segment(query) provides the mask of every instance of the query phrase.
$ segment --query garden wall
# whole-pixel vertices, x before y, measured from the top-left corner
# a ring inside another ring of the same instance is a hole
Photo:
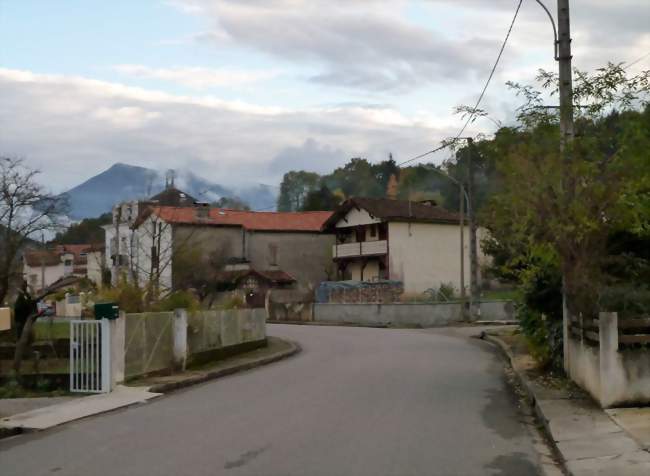
[[[368,304],[355,304],[315,303],[314,308],[314,320],[319,321],[337,323],[349,323],[367,325],[383,325],[399,327],[435,327],[444,326],[462,321],[462,304],[458,302],[450,302],[446,303],[412,303]],[[481,312],[479,319],[486,319],[500,321],[513,320],[514,310],[511,301],[485,301],[480,304]]]
[[[619,320],[617,313],[601,313],[598,319],[592,320],[573,318],[565,336],[567,343],[567,362],[569,375],[577,384],[586,390],[605,408],[642,405],[650,405],[650,350],[647,346],[650,341],[650,319],[633,319]]]

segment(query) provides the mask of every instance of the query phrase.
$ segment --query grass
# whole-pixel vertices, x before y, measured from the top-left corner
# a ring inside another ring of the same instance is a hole
[[[516,298],[517,292],[516,290],[490,290],[482,292],[482,299],[489,300],[513,300]]]
[[[70,326],[68,321],[52,321],[44,320],[42,321],[38,321],[33,325],[34,341],[46,341],[60,339],[69,339],[70,331]]]

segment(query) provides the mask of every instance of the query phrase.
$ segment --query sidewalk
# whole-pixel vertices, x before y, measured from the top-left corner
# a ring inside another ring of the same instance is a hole
[[[161,396],[166,392],[200,383],[242,371],[248,370],[280,360],[295,354],[301,350],[298,344],[269,336],[267,347],[251,351],[216,362],[207,364],[201,368],[167,376],[153,377],[132,382],[127,386],[120,385],[110,393],[87,396],[61,398],[59,402],[46,406],[42,401],[37,403],[42,407],[36,409],[13,415],[0,419],[0,438],[16,435],[22,432],[43,430],[86,417],[103,413],[146,401]]]
[[[568,473],[573,476],[646,476],[650,474],[650,454],[647,450],[650,443],[650,409],[619,409],[604,411],[584,392],[565,379],[546,377],[537,372],[535,363],[522,345],[513,338],[492,334],[483,334],[483,338],[497,345],[508,358],[517,377],[534,405],[536,413],[562,460]]]
[[[47,429],[65,423],[138,403],[142,403],[150,399],[160,396],[162,394],[149,392],[146,388],[135,388],[119,386],[113,391],[106,394],[101,394],[67,400],[63,402],[7,417],[0,420],[0,429],[7,433],[13,432],[15,434],[25,431],[35,431]]]

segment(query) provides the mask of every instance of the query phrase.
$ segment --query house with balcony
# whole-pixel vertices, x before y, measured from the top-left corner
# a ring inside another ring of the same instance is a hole
[[[406,293],[418,294],[432,288],[436,289],[442,284],[451,284],[456,290],[460,290],[460,220],[458,214],[444,209],[432,201],[419,202],[404,200],[365,198],[350,198],[340,205],[324,226],[324,232],[335,233],[336,241],[331,252],[338,272],[338,280],[373,281],[388,279],[402,282]],[[465,273],[469,280],[469,228],[465,227],[464,261]]]

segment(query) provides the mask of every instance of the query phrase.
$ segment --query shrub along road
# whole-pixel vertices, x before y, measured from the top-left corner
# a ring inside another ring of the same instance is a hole
[[[517,407],[517,401],[506,382],[502,362],[490,344],[444,331],[269,325],[269,334],[298,341],[304,349],[299,355],[271,365],[182,390],[146,404],[72,423],[55,429],[0,441],[0,457],[3,475],[182,475],[439,475],[535,475],[540,471],[533,438]]]

